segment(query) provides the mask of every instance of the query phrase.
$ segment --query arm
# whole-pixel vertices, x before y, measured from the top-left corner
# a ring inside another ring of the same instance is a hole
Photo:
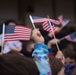
[[[41,75],[49,75],[47,74],[51,75],[51,70],[48,60],[49,62],[48,55],[48,49],[47,45],[44,44],[44,39],[40,33],[39,31],[35,30],[34,30],[32,34],[32,38],[36,43],[34,46],[34,50],[32,54],[32,55],[34,58],[34,60],[39,70],[40,74]]]
[[[57,43],[55,42],[59,43],[60,42],[59,39],[53,39],[48,42],[48,46],[50,49],[52,45],[55,44]]]

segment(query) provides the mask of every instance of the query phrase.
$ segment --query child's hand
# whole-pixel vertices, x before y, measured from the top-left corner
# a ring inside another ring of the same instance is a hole
[[[41,42],[42,43],[44,43],[44,39],[39,30],[35,29],[32,31],[32,37],[31,35],[32,39],[36,42],[35,43]]]
[[[63,51],[58,51],[55,57],[59,59],[60,59],[63,64],[65,63],[65,58],[62,52]]]
[[[59,41],[58,39],[53,39],[48,42],[48,46],[50,49],[52,44],[53,45],[60,42]]]

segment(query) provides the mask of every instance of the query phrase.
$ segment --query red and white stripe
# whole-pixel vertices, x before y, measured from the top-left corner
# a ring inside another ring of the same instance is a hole
[[[14,33],[9,34],[5,34],[4,39],[4,41],[9,41],[22,40],[29,40],[30,38],[31,33],[31,29],[24,26],[16,26],[14,30]]]
[[[54,24],[59,25],[61,23],[59,21],[47,18],[41,18],[37,19],[33,19],[34,23],[42,23],[46,21],[49,21],[53,23]]]
[[[53,25],[51,25],[51,28],[48,22],[44,22],[42,25],[44,30],[49,31],[47,32],[52,32],[52,29],[55,34],[57,31],[56,27]]]

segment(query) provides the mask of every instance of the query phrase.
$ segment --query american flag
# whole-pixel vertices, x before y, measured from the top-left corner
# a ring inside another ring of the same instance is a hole
[[[49,21],[53,23],[54,24],[59,25],[61,23],[59,21],[47,18],[38,17],[36,16],[32,16],[32,18],[35,24],[36,23],[42,23],[46,21]]]
[[[76,33],[72,33],[72,34],[66,36],[65,39],[72,42],[76,42]]]
[[[4,42],[9,41],[22,40],[29,40],[30,38],[31,33],[31,29],[27,27],[18,25],[19,26],[13,26],[15,25],[11,26],[5,26],[4,41],[6,41]]]
[[[51,27],[49,23],[50,22],[44,22],[42,25],[44,30],[49,31],[47,32],[52,32],[52,29],[54,33],[57,33],[57,30],[53,23],[51,23]]]
[[[60,15],[58,18],[58,19],[60,22],[62,26],[64,26],[68,24],[70,20],[68,19],[63,19],[63,15]]]

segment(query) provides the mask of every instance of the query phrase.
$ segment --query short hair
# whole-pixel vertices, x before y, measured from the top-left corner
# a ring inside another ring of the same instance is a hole
[[[63,49],[62,51],[64,55],[65,58],[69,57],[70,58],[75,60],[76,62],[76,54],[75,50],[71,49]]]
[[[34,44],[34,42],[31,38],[29,41],[22,41],[22,50],[19,52],[28,57],[32,57],[32,53],[34,49],[35,48],[31,48],[30,53],[27,48],[32,44]]]
[[[52,72],[52,75],[58,75],[59,72],[63,66],[63,63],[61,62],[62,61],[54,57],[49,57],[49,60]]]
[[[12,52],[10,53],[1,55],[0,58],[0,75],[39,75],[38,69],[37,69],[36,65],[32,59],[30,57],[29,59],[21,55],[17,52]]]

